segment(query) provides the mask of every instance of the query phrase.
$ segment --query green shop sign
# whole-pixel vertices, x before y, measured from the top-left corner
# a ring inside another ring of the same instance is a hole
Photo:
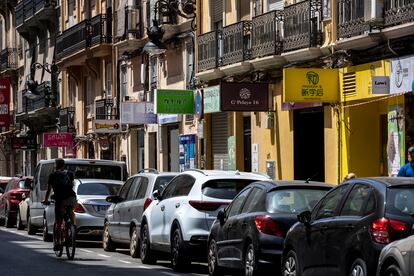
[[[194,90],[182,90],[160,89],[155,90],[155,113],[160,114],[194,114]]]

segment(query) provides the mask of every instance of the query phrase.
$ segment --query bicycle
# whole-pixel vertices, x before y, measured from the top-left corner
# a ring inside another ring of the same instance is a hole
[[[75,255],[76,247],[76,233],[75,228],[72,224],[69,215],[70,209],[66,208],[64,213],[63,220],[60,226],[60,246],[57,247],[58,241],[59,240],[57,234],[58,227],[56,219],[53,228],[53,246],[56,257],[62,257],[63,253],[64,246],[66,249],[66,253],[68,260],[73,260]],[[44,202],[44,205],[49,205],[49,202]]]

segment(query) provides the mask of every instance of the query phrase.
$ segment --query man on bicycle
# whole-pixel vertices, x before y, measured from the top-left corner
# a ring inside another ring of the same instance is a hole
[[[69,171],[65,171],[64,168],[65,163],[63,159],[57,158],[55,161],[55,172],[51,173],[49,177],[47,191],[45,197],[44,204],[48,204],[50,202],[48,201],[52,188],[54,192],[55,204],[55,220],[56,230],[60,231],[61,227],[60,227],[63,222],[63,218],[67,209],[69,217],[76,231],[76,220],[74,210],[76,207],[77,201],[76,194],[73,190],[73,186],[74,174]],[[58,236],[54,250],[58,250],[61,246],[60,236],[58,233],[57,238]]]

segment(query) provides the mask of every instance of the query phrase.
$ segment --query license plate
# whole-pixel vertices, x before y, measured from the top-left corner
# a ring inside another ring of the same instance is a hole
[[[106,212],[106,211],[108,208],[108,206],[100,205],[98,205],[94,207],[97,212]]]

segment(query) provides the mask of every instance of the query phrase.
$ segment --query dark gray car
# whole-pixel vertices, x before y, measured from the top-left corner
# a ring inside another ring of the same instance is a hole
[[[404,239],[393,242],[388,245],[382,249],[379,260],[377,272],[377,276],[409,276],[414,275],[414,266],[413,262],[414,256],[414,236],[411,236]]]
[[[153,200],[153,193],[155,190],[162,191],[166,184],[178,173],[159,173],[155,170],[151,169],[142,171],[128,179],[117,196],[109,196],[106,200],[112,204],[107,211],[105,217],[103,237],[103,249],[106,251],[114,251],[116,247],[130,245],[130,255],[135,258],[139,256],[139,243],[141,219],[143,212]]]

